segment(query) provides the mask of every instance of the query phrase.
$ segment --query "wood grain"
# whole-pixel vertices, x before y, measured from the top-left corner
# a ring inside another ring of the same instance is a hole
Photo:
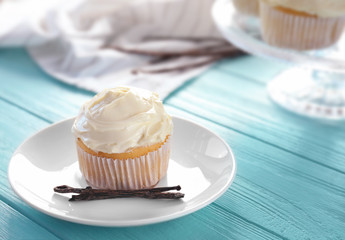
[[[235,213],[247,220],[286,238],[293,239],[323,239],[329,236],[341,239],[343,235],[345,213],[343,209],[345,196],[344,188],[345,179],[342,173],[324,167],[312,162],[305,162],[298,157],[288,152],[278,149],[271,145],[252,138],[181,110],[176,111],[172,108],[168,108],[171,112],[195,121],[219,133],[230,145],[233,149],[238,163],[238,168],[235,182],[226,194],[215,203],[230,211],[236,209]]]
[[[237,175],[233,184],[223,196],[207,207],[186,217],[164,223],[134,228],[110,228],[90,227],[58,220],[34,210],[17,197],[10,189],[7,179],[7,166],[12,153],[20,143],[33,133],[51,123],[76,114],[81,103],[90,98],[93,94],[61,83],[49,77],[36,67],[22,49],[0,50],[0,137],[6,141],[0,141],[0,193],[5,209],[8,213],[5,220],[12,215],[22,216],[42,228],[41,232],[49,232],[62,239],[107,239],[111,238],[148,239],[327,239],[345,239],[345,160],[345,130],[343,124],[327,124],[300,117],[285,111],[276,106],[268,99],[265,89],[265,83],[284,67],[253,57],[222,61],[204,74],[186,84],[164,101],[169,113],[187,118],[206,126],[220,135],[233,148],[238,164]],[[23,228],[21,235],[31,231]]]
[[[292,114],[274,105],[268,98],[265,88],[250,81],[243,81],[243,79],[236,77],[214,70],[210,70],[198,79],[198,81],[189,85],[182,91],[174,95],[174,97],[167,99],[166,103],[182,110],[190,112],[232,129],[241,133],[268,143],[299,156],[308,161],[314,161],[321,165],[343,173],[345,173],[345,163],[342,150],[345,146],[345,127],[341,122],[329,124],[315,121]]]
[[[166,223],[157,224],[149,226],[130,228],[110,228],[92,227],[71,223],[53,218],[45,215],[31,208],[15,195],[8,184],[7,175],[8,160],[17,146],[30,135],[49,124],[43,120],[15,106],[9,104],[0,100],[0,114],[4,116],[1,120],[1,126],[5,126],[0,133],[5,134],[4,128],[9,133],[16,132],[19,125],[21,130],[17,134],[13,134],[10,139],[9,146],[14,146],[9,148],[1,146],[0,159],[2,160],[0,168],[0,183],[0,194],[4,199],[8,203],[21,214],[28,217],[43,228],[51,232],[62,239],[106,239],[117,238],[121,239],[126,238],[141,239],[144,231],[146,236],[151,239],[158,239],[167,238],[171,233],[171,239],[177,238],[193,238],[202,239],[203,237],[219,239],[223,239],[230,236],[233,238],[240,238],[243,234],[241,227],[237,228],[239,232],[231,232],[226,229],[218,232],[214,230],[218,227],[209,224],[201,219],[193,217],[192,215]],[[251,229],[253,228],[264,236],[266,235],[270,236],[271,234],[267,233],[258,226],[253,225]],[[212,215],[212,211],[208,210],[200,214]],[[5,114],[11,112],[15,118]],[[171,228],[175,229],[172,235]]]
[[[41,239],[50,240],[55,240],[59,239],[51,233],[32,221],[9,206],[0,200],[0,239],[20,239],[37,240]]]

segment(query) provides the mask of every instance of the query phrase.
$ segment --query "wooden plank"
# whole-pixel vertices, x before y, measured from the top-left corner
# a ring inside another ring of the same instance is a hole
[[[95,94],[93,93],[70,86],[47,75],[31,60],[25,50],[21,49],[0,49],[0,82],[1,86],[0,91],[0,98],[13,104],[15,104],[28,111],[48,121],[57,121],[74,116],[77,114],[81,104]],[[53,102],[53,106],[49,104]]]
[[[21,214],[14,209],[5,204],[4,202],[0,201],[0,239],[5,240],[23,239],[32,240],[44,239],[47,240],[55,240],[59,239],[51,233],[46,230]]]
[[[206,229],[200,235],[210,236],[211,229],[216,230],[215,236],[220,238],[226,236],[233,238],[244,238],[248,233],[251,239],[262,238],[276,238],[280,236],[294,238],[312,237],[328,236],[342,238],[342,234],[344,214],[343,208],[344,190],[343,173],[338,171],[338,165],[321,164],[320,159],[306,159],[304,155],[295,154],[295,150],[300,151],[299,146],[310,140],[315,141],[315,145],[309,145],[311,150],[317,147],[318,141],[299,134],[303,130],[302,123],[307,128],[307,132],[317,131],[317,125],[308,126],[309,121],[291,115],[282,111],[278,114],[262,95],[263,91],[261,84],[254,83],[243,86],[238,78],[224,74],[220,77],[210,78],[208,74],[186,85],[182,91],[178,92],[166,101],[169,112],[193,119],[211,128],[220,134],[234,149],[238,162],[238,175],[232,188],[220,199],[208,207],[190,216],[170,222],[150,226],[127,229],[115,232],[115,236],[139,238],[143,232],[154,239],[167,235],[172,236],[170,231],[172,227],[182,231],[188,229],[186,235],[193,236],[192,231],[197,229],[198,224]],[[11,99],[27,112],[22,115],[8,108],[4,108],[3,113],[11,112],[12,116],[21,119],[18,124],[27,125],[27,117],[23,115],[30,113],[39,114],[41,110],[30,105],[30,98],[26,99],[28,108],[22,102]],[[110,237],[113,232],[106,229],[105,233],[91,228],[76,227],[84,233],[75,232],[71,230],[70,234],[82,237],[102,235]],[[48,227],[56,225],[58,229],[69,226],[69,224],[37,213],[36,219],[43,218],[42,224]],[[55,108],[55,114],[51,114],[51,110],[47,106],[45,116],[48,121],[54,121],[73,109]],[[17,208],[31,216],[36,214],[18,201]],[[47,105],[54,107],[56,98],[44,99]],[[282,132],[289,137],[290,133],[294,136],[286,140],[281,137]],[[243,96],[241,89],[249,88],[247,95]],[[53,82],[40,89],[52,87],[57,83]],[[207,110],[200,108],[199,104],[213,109]],[[9,152],[5,151],[1,158],[9,156]],[[6,195],[6,189],[1,189],[1,194]],[[337,141],[341,134],[334,137]],[[231,82],[226,82],[228,78],[232,78]],[[273,117],[270,112],[278,115]],[[216,82],[210,84],[210,79]],[[226,110],[231,113],[226,116]],[[187,228],[192,223],[192,229]],[[61,95],[65,94],[61,88]],[[260,113],[260,106],[264,111]],[[208,101],[202,100],[211,97]],[[13,128],[8,133],[14,132]],[[14,141],[8,146],[13,146]],[[3,122],[12,121],[7,119]],[[287,126],[288,130],[283,127]],[[277,136],[272,133],[276,132]]]
[[[175,114],[195,121],[220,134],[230,145],[233,149],[238,163],[237,175],[233,185],[215,204],[223,209],[220,213],[234,212],[248,221],[256,224],[288,239],[312,239],[321,238],[341,239],[345,237],[345,221],[345,214],[343,201],[345,197],[345,179],[342,173],[324,167],[312,162],[304,161],[299,157],[258,140],[254,139],[190,113],[169,107],[169,111]]]
[[[227,73],[228,75],[239,76],[243,79],[247,79],[260,84],[265,84],[275,76],[282,71],[292,66],[292,65],[282,61],[276,61],[254,56],[248,55],[243,57],[233,58],[229,58],[221,61],[214,66],[213,70]]]
[[[203,124],[222,134],[234,149],[239,165],[238,174],[233,187],[221,198],[209,207],[202,210],[190,216],[167,223],[150,226],[135,228],[137,231],[118,230],[114,236],[139,238],[142,231],[160,231],[155,234],[157,240],[170,232],[171,227],[182,230],[179,237],[190,236],[216,236],[220,237],[229,236],[236,238],[244,238],[243,234],[257,239],[261,238],[266,239],[282,236],[307,236],[305,231],[315,231],[314,206],[320,206],[320,217],[335,226],[333,230],[336,237],[342,223],[333,217],[342,217],[341,206],[344,196],[337,196],[337,191],[342,190],[338,185],[344,186],[342,179],[328,170],[324,171],[321,167],[316,168],[312,165],[303,167],[314,170],[309,174],[331,176],[339,179],[333,187],[330,182],[320,185],[321,180],[300,171],[296,173],[290,165],[297,167],[299,159],[294,158],[274,147],[228,129],[186,113],[182,112],[187,117]],[[112,231],[95,230],[96,228],[80,227],[76,224],[69,223],[52,218],[33,210],[14,196],[9,196],[8,191],[13,195],[7,186],[1,188],[1,194],[22,213],[38,222],[58,236],[64,238],[72,235],[75,240],[95,235],[99,237],[104,236],[109,237],[113,235]],[[1,103],[1,114],[11,111],[19,122],[6,126],[6,131],[13,132],[15,127],[19,125],[30,131],[30,123],[34,122],[34,116],[30,116],[25,112],[12,106],[6,106],[6,103]],[[301,199],[307,195],[314,196],[320,194],[325,197],[315,201],[309,198],[306,202],[300,203]],[[333,206],[332,211],[338,215],[326,214],[325,205],[328,201]],[[180,110],[169,107],[169,111],[175,114],[181,115]],[[283,159],[290,160],[279,165],[281,158],[275,160],[274,156],[279,156]],[[0,159],[6,159],[11,154],[6,150]],[[1,182],[5,182],[6,174],[1,166],[2,171]],[[323,232],[317,231],[308,236],[322,236]],[[320,220],[326,230],[331,226]],[[13,122],[9,115],[3,122]],[[311,208],[305,212],[300,210],[307,206]],[[198,226],[202,226],[202,230],[194,233]],[[236,226],[237,231],[227,226]],[[71,229],[60,232],[59,229]],[[301,187],[295,191],[295,186]],[[301,195],[303,188],[306,192]],[[280,179],[280,175],[287,177]],[[186,232],[185,226],[190,230]],[[15,136],[20,139],[20,134]],[[280,214],[276,215],[278,209]],[[304,216],[311,216],[309,219]]]
[[[275,235],[265,230],[254,224],[250,223],[243,224],[246,220],[240,218],[235,214],[229,214],[225,213],[221,216],[215,215],[213,208],[206,208],[194,214],[172,221],[164,223],[140,227],[130,228],[110,228],[92,227],[71,223],[50,217],[31,208],[15,195],[8,184],[6,171],[8,166],[8,161],[16,146],[28,136],[39,129],[48,125],[49,123],[17,107],[0,100],[0,115],[5,117],[0,119],[1,135],[6,136],[11,133],[15,133],[6,141],[8,145],[4,146],[2,142],[0,145],[0,183],[0,194],[6,202],[10,204],[17,211],[33,220],[35,222],[62,239],[95,239],[126,238],[141,239],[143,235],[150,239],[175,238],[194,238],[201,239],[205,237],[215,239],[234,238],[239,239],[245,236],[251,236],[257,239],[274,239]],[[226,227],[229,225],[237,225],[237,221],[243,223],[234,230]],[[222,222],[222,225],[212,225],[215,220]],[[4,113],[9,113],[10,111],[11,115]]]
[[[339,131],[339,124],[333,125],[325,125],[305,118],[301,118],[287,112],[273,105],[269,100],[263,85],[258,85],[254,82],[218,71],[217,68],[209,71],[193,82],[187,84],[184,90],[172,95],[166,102],[177,107],[190,105],[189,111],[199,113],[199,116],[212,116],[212,120],[224,125],[228,125],[233,129],[272,144],[287,151],[293,152],[311,161],[315,161],[328,167],[345,172],[345,162],[341,160],[343,154],[337,150],[344,147],[344,142],[337,139],[343,139],[343,132]],[[93,94],[79,90],[57,81],[43,73],[29,58],[24,50],[18,49],[14,50],[0,50],[0,76],[9,76],[0,78],[3,87],[0,90],[0,95],[8,101],[17,104],[23,108],[50,121],[57,121],[77,114],[79,107],[85,100],[90,98]],[[239,69],[239,73],[245,73],[253,78],[257,76],[271,77],[277,66],[271,67],[268,63],[257,58],[244,57],[234,60],[228,60],[220,63],[220,69],[228,68]],[[29,98],[22,94],[26,89],[30,89],[35,98]],[[19,63],[21,67],[20,71],[14,71],[13,62]],[[247,71],[239,66],[245,66],[252,71]],[[333,145],[328,143],[336,141]],[[332,158],[327,157],[332,155]]]
[[[345,163],[343,160],[344,152],[341,150],[345,148],[345,127],[341,122],[328,124],[295,115],[276,106],[268,99],[264,87],[250,81],[244,81],[241,78],[220,72],[215,70],[211,70],[184,88],[183,91],[177,92],[172,96],[166,100],[166,104],[170,105],[195,114],[198,116],[228,127],[238,132],[263,141],[301,157],[305,160],[312,161],[329,168],[345,173]]]

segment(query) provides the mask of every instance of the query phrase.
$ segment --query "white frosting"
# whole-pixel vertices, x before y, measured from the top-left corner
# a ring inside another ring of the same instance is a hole
[[[123,153],[137,147],[143,147],[159,143],[164,141],[167,135],[171,134],[172,130],[172,122],[171,118],[165,111],[162,102],[159,98],[158,94],[142,89],[123,87],[115,88],[104,90],[82,106],[72,128],[75,137],[80,138],[87,147],[97,152],[114,153]]]
[[[289,8],[295,10],[304,12],[322,17],[336,17],[345,16],[345,0],[261,0],[271,5],[272,6],[279,6]]]

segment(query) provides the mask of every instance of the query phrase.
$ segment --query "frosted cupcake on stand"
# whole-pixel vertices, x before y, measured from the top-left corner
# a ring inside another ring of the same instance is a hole
[[[345,26],[345,0],[260,0],[260,8],[261,30],[263,40],[269,44],[279,47],[300,50],[305,50],[318,49],[328,47],[337,42],[341,35]]]
[[[171,117],[165,111],[162,103],[157,94],[143,89],[123,87],[118,87],[111,89],[107,89],[97,95],[81,107],[80,112],[73,125],[72,131],[76,139],[77,150],[80,170],[87,181],[92,187],[110,189],[139,189],[152,187],[158,183],[160,179],[166,176],[170,154],[170,142],[173,126]]]

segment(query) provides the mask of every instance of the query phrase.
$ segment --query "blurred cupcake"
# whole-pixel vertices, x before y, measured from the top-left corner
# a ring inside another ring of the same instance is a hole
[[[260,0],[261,33],[264,41],[271,45],[298,50],[307,50],[325,48],[337,42],[343,31],[345,24],[345,1],[341,0]]]
[[[142,89],[122,87],[104,90],[82,106],[80,112],[73,125],[72,130],[76,138],[78,157],[80,170],[87,181],[90,185],[97,188],[116,189],[139,189],[152,187],[158,183],[160,179],[166,175],[167,171],[170,154],[170,140],[173,126],[171,118],[165,111],[162,103],[157,94]]]
[[[254,16],[258,16],[259,14],[259,4],[258,0],[233,0],[233,3],[236,9],[241,13]]]

